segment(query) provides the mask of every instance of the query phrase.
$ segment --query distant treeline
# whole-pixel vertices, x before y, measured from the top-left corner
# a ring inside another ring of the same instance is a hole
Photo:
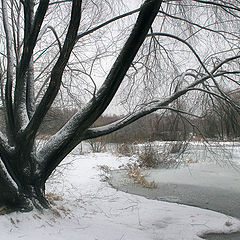
[[[164,114],[160,114],[154,113],[140,119],[128,126],[124,127],[124,128],[101,138],[106,142],[114,142],[118,143],[127,142],[139,142],[159,140],[161,141],[184,140],[198,140],[206,138],[216,140],[229,140],[238,139],[240,136],[240,118],[239,113],[232,108],[226,105],[215,105],[214,108],[210,109],[200,118],[195,118],[191,116],[181,115],[180,113],[172,112],[167,112]],[[55,133],[64,126],[64,125],[76,111],[75,109],[68,109],[52,108],[47,115],[38,133],[39,137],[49,137]],[[122,116],[112,115],[105,115],[98,119],[94,126],[101,126],[115,121],[123,117]],[[5,132],[5,119],[2,111],[0,108],[0,126],[2,131]]]

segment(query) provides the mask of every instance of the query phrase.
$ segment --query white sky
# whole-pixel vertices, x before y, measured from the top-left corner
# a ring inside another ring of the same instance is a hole
[[[142,0],[129,0],[131,1],[127,0],[124,0],[124,3],[131,9],[137,8],[140,7],[140,6],[142,2]]]

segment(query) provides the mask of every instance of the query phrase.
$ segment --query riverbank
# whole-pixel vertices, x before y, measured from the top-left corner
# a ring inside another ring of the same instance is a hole
[[[231,166],[227,166],[221,167],[215,164],[208,164],[192,164],[186,167],[183,167],[179,169],[156,169],[143,171],[146,180],[150,182],[153,181],[157,184],[157,188],[145,188],[138,184],[134,184],[127,176],[126,171],[120,170],[112,172],[111,180],[111,184],[119,190],[133,194],[144,196],[147,198],[193,206],[220,212],[240,219],[240,207],[239,203],[240,189],[239,185],[240,181],[240,170]],[[210,235],[203,238],[211,240],[229,239],[240,239],[240,233],[234,233],[236,234],[224,235]]]

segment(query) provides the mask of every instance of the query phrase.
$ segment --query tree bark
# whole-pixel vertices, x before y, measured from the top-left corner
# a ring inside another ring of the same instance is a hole
[[[13,211],[17,210],[24,211],[30,211],[35,207],[39,209],[48,208],[49,204],[45,197],[45,181],[43,181],[37,170],[38,169],[38,165],[33,153],[34,152],[30,147],[29,151],[26,146],[22,146],[25,144],[19,144],[21,147],[12,154],[1,154],[0,165],[0,206],[4,206],[7,207],[8,211]]]
[[[0,201],[0,206],[16,207],[18,200],[18,193],[16,188],[9,180],[2,169],[0,169],[0,190],[1,194]]]
[[[4,207],[5,208],[7,212],[18,211],[26,212],[27,211],[31,211],[34,207],[38,209],[49,208],[50,206],[45,196],[44,190],[44,186],[41,187],[37,185],[26,185],[23,189],[19,189],[19,191],[17,191],[13,184],[6,179],[6,177],[1,174],[0,179],[0,190],[1,194],[0,201],[0,207]]]

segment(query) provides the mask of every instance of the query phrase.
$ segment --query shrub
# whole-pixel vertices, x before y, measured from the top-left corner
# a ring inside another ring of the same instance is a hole
[[[121,144],[117,144],[116,150],[118,154],[125,156],[131,157],[132,156],[135,154],[137,154],[138,151],[134,144],[128,144],[125,143]]]
[[[175,154],[181,154],[185,152],[188,146],[188,142],[184,141],[178,141],[176,142],[172,142],[174,143],[170,144],[170,153]]]
[[[140,167],[136,164],[135,164],[131,166],[130,166],[128,170],[128,175],[132,180],[133,178],[134,183],[140,184],[141,185],[146,188],[157,188],[157,184],[153,181],[150,182],[146,180],[145,176],[141,173],[141,171]]]
[[[143,147],[142,151],[138,154],[138,158],[139,166],[141,167],[150,168],[154,168],[159,166],[159,157],[160,157],[158,153],[152,144],[150,142],[146,144]]]
[[[156,167],[163,168],[170,168],[177,167],[181,162],[179,161],[180,157],[180,154],[184,153],[185,150],[182,149],[183,145],[179,145],[171,144],[167,146],[163,147],[163,149],[159,149],[159,147],[154,145],[152,142],[147,142],[143,147],[141,151],[138,155],[138,163],[140,167],[147,168],[158,168]],[[176,150],[181,150],[180,152],[178,151],[178,155],[176,155]]]
[[[103,137],[99,137],[101,138],[93,139],[89,140],[88,142],[90,146],[92,152],[96,152],[95,153],[106,151],[106,142],[104,138]]]

